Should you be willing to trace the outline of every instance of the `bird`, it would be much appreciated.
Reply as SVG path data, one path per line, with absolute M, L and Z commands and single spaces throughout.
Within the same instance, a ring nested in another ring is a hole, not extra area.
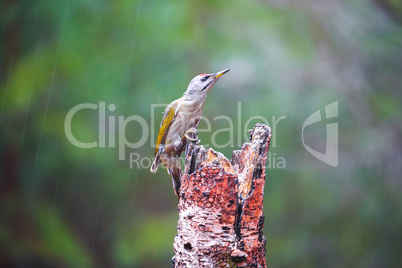
M 156 173 L 159 166 L 162 164 L 167 168 L 167 172 L 171 177 L 175 194 L 179 199 L 179 190 L 181 183 L 182 171 L 180 163 L 180 156 L 188 142 L 199 142 L 198 138 L 197 129 L 199 125 L 202 114 L 204 103 L 208 92 L 212 87 L 223 75 L 227 73 L 230 69 L 211 74 L 200 74 L 192 79 L 182 97 L 172 102 L 166 107 L 162 121 L 159 130 L 156 143 L 155 156 L 153 163 L 151 167 L 151 172 Z

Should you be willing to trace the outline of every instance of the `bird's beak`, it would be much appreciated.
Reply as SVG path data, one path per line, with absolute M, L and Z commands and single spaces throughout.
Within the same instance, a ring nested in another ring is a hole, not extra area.
M 217 79 L 219 78 L 226 73 L 230 71 L 230 69 L 226 69 L 226 70 L 221 71 L 214 74 L 213 75 L 214 78 Z

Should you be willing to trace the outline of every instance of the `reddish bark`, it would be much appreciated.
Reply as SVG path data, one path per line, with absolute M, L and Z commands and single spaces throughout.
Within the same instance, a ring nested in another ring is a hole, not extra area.
M 234 152 L 231 161 L 227 160 L 222 154 L 211 149 L 206 149 L 202 146 L 191 144 L 187 145 L 185 169 L 180 190 L 179 210 L 178 233 L 175 238 L 174 245 L 175 255 L 172 260 L 172 267 L 266 267 L 265 255 L 266 251 L 266 240 L 263 234 L 264 221 L 263 202 L 265 179 L 265 167 L 271 135 L 270 128 L 264 125 L 257 124 L 251 132 L 250 139 L 252 143 L 245 143 L 241 150 Z

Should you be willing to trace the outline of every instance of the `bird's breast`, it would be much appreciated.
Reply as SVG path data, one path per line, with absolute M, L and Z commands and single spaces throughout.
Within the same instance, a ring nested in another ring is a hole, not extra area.
M 203 107 L 203 103 L 190 103 L 186 104 L 186 103 L 181 107 L 180 111 L 182 112 L 186 122 L 185 126 L 186 130 L 192 127 L 193 127 L 197 128 L 199 124 L 202 114 Z
M 173 143 L 178 140 L 181 139 L 186 131 L 191 128 L 197 128 L 199 124 L 202 114 L 203 104 L 184 102 L 180 104 L 180 108 L 175 117 L 169 128 L 166 140 L 166 143 Z

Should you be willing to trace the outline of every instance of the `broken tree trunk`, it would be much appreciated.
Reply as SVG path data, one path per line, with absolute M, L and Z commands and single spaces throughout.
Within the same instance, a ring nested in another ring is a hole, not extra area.
M 266 267 L 265 255 L 266 251 L 266 240 L 263 234 L 264 219 L 263 208 L 263 202 L 265 179 L 265 167 L 271 136 L 270 128 L 258 123 L 250 133 L 250 143 L 245 143 L 241 150 L 234 151 L 231 161 L 227 160 L 224 155 L 211 149 L 206 149 L 202 146 L 188 144 L 186 151 L 185 169 L 180 188 L 178 209 L 179 217 L 177 229 L 178 233 L 175 238 L 174 245 L 175 255 L 172 260 L 172 267 Z

